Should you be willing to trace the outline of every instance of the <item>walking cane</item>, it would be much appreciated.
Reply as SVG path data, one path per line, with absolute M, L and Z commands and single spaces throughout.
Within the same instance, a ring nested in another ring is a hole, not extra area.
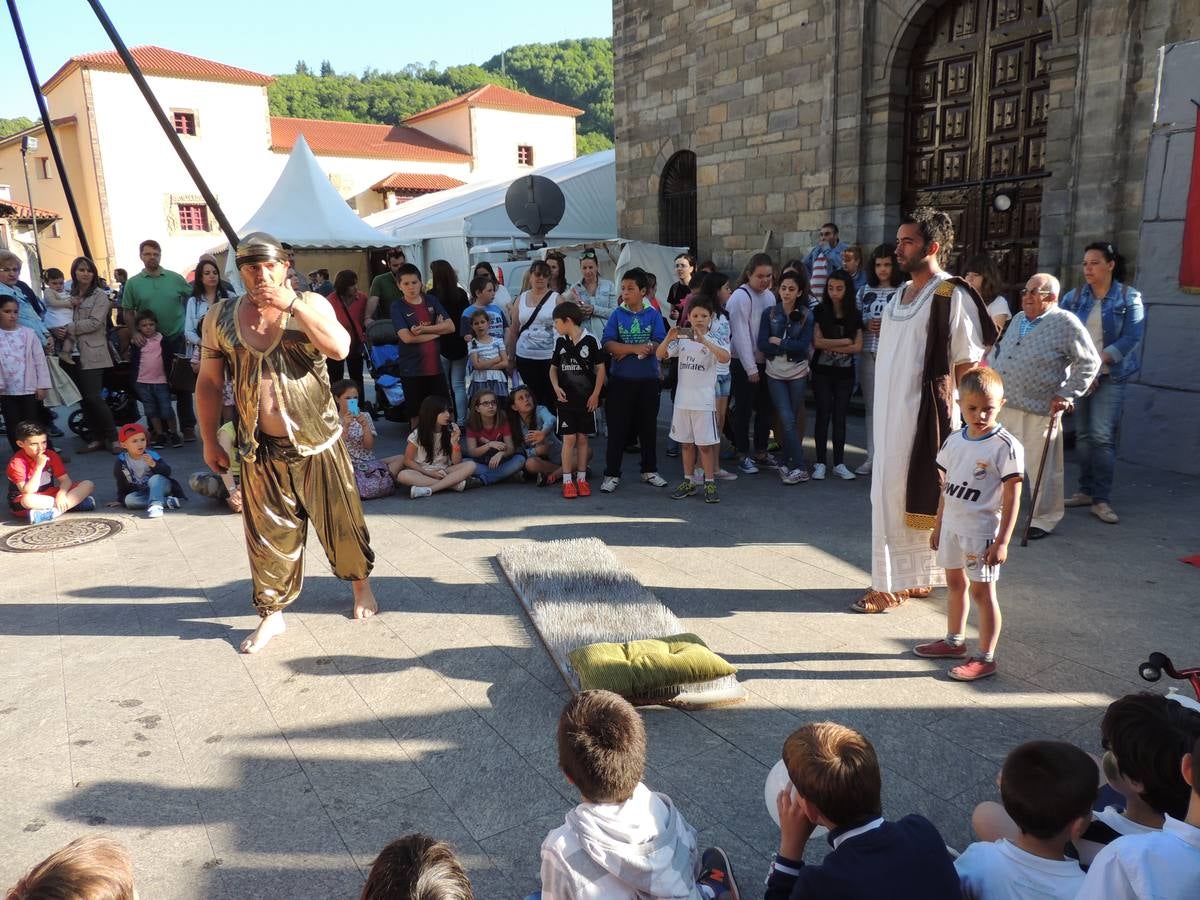
M 1029 540 L 1029 533 L 1032 526 L 1032 521 L 1044 474 L 1049 449 L 1060 421 L 1061 411 L 1053 415 L 1049 426 L 1041 455 L 1038 475 L 1032 492 L 1030 507 L 1020 545 L 1022 547 L 1027 547 Z

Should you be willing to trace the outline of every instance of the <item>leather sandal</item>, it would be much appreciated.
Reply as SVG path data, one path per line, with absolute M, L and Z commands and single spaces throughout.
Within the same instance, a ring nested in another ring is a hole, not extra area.
M 852 611 L 865 614 L 879 614 L 904 604 L 909 599 L 906 591 L 894 592 L 888 592 L 871 590 L 849 607 Z
M 917 599 L 925 599 L 932 595 L 932 587 L 926 587 L 910 588 L 903 592 L 908 598 Z

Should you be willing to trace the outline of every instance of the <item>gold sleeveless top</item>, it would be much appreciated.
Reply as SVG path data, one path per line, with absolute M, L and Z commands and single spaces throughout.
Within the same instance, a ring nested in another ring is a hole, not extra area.
M 281 318 L 282 330 L 279 337 L 267 350 L 260 352 L 250 347 L 242 337 L 238 317 L 241 298 L 221 300 L 207 314 L 213 317 L 216 347 L 201 346 L 202 358 L 223 358 L 227 364 L 239 417 L 238 432 L 239 453 L 244 460 L 253 460 L 258 446 L 258 418 L 261 381 L 268 376 L 274 381 L 276 397 L 289 439 L 301 456 L 310 456 L 323 451 L 339 439 L 342 431 L 336 405 L 332 397 L 324 355 L 317 350 L 301 327 L 286 314 Z

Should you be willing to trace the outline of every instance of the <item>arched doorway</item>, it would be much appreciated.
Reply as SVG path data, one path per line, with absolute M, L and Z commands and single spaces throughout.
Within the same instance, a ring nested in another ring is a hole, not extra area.
M 685 150 L 672 155 L 664 167 L 660 181 L 659 212 L 659 242 L 668 246 L 686 246 L 693 255 L 697 250 L 697 202 L 696 157 L 693 152 Z
M 948 268 L 961 273 L 961 264 L 973 253 L 986 252 L 996 261 L 1008 294 L 1037 270 L 1043 180 L 1046 176 L 1046 132 L 1050 75 L 1045 56 L 1052 43 L 1051 17 L 1045 0 L 952 0 L 934 13 L 913 50 L 910 67 L 904 153 L 903 209 L 927 204 L 947 211 L 954 218 L 956 241 Z

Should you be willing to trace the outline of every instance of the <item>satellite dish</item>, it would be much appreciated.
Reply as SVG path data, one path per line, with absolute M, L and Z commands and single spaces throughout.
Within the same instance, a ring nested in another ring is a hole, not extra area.
M 565 211 L 565 197 L 557 184 L 545 176 L 529 175 L 518 179 L 511 184 L 506 194 L 505 201 L 506 212 L 515 226 L 535 239 L 542 238 L 560 222 Z

